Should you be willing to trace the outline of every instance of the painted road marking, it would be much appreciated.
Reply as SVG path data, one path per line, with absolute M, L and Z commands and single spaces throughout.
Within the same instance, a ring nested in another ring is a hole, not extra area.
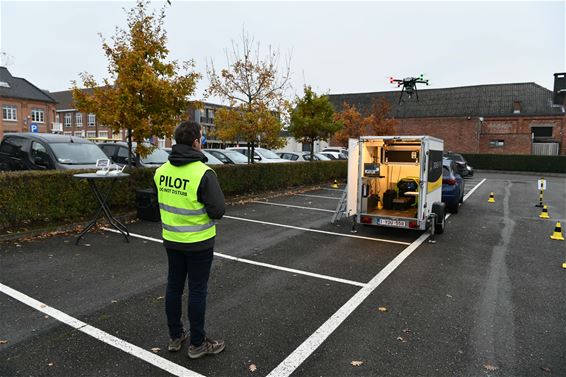
M 232 216 L 228 216 L 224 215 L 223 218 L 231 219 L 256 223 L 281 227 L 305 231 L 332 235 L 353 238 L 375 241 L 405 245 L 411 245 L 407 242 L 390 240 L 385 239 L 368 237 L 346 234 L 320 230 L 316 229 L 306 228 L 288 225 L 276 223 L 262 221 L 242 218 Z
M 269 373 L 267 377 L 285 377 L 291 375 L 351 314 L 400 264 L 430 236 L 430 233 L 426 232 L 406 248 L 372 279 L 366 286 L 361 289 L 336 312 L 294 351 L 273 370 Z M 465 201 L 487 179 L 484 179 L 469 192 L 464 198 Z M 451 215 L 449 213 L 446 219 Z
M 463 199 L 464 201 L 468 199 L 477 189 L 478 188 L 487 180 L 485 178 L 476 185 L 465 195 Z
M 315 195 L 303 194 L 294 194 L 297 196 L 308 197 L 317 198 L 330 199 L 339 200 L 342 199 L 337 197 L 323 196 Z
M 309 272 L 275 265 L 227 255 L 222 253 L 214 252 L 214 255 L 222 258 L 257 266 L 265 267 L 277 270 L 308 276 L 331 281 L 347 284 L 360 287 L 364 287 L 366 284 L 360 282 L 319 274 Z M 130 233 L 131 237 L 139 238 L 159 243 L 164 243 L 161 239 L 154 238 L 137 234 Z M 118 230 L 103 227 L 102 230 L 120 234 Z
M 273 370 L 269 373 L 267 377 L 281 377 L 291 375 L 338 327 L 398 266 L 419 246 L 431 235 L 428 233 L 424 233 L 415 241 L 397 256 L 369 282 L 366 286 L 362 288 L 336 312 L 294 351 Z
M 304 209 L 311 210 L 327 212 L 333 213 L 335 212 L 334 210 L 315 208 L 301 206 L 291 205 L 280 203 L 276 203 L 261 201 L 251 201 L 251 203 L 256 203 L 270 205 L 287 207 L 292 208 Z
M 199 377 L 204 376 L 172 362 L 151 352 L 127 342 L 77 319 L 68 315 L 67 314 L 30 297 L 5 285 L 0 283 L 0 291 L 5 294 L 17 300 L 62 322 L 75 329 L 93 337 L 103 342 L 151 364 L 176 376 Z

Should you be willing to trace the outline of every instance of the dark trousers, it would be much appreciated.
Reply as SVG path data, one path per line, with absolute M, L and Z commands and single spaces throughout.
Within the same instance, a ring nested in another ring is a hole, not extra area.
M 188 277 L 189 296 L 188 303 L 188 318 L 190 326 L 190 344 L 198 346 L 204 341 L 205 335 L 204 329 L 208 281 L 210 273 L 213 256 L 213 248 L 200 251 L 179 251 L 171 249 L 167 249 L 168 261 L 169 267 L 165 301 L 167 319 L 169 330 L 169 334 L 172 339 L 179 338 L 181 335 L 183 327 L 182 318 L 182 297 L 186 278 Z

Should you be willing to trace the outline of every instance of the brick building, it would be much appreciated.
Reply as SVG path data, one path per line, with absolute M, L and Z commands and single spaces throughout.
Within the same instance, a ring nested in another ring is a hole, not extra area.
M 13 77 L 6 67 L 0 67 L 0 100 L 2 108 L 2 117 L 0 120 L 0 141 L 5 133 L 20 132 L 50 132 L 53 127 L 57 128 L 55 110 L 56 100 L 51 96 L 49 92 L 42 90 L 23 78 Z
M 108 127 L 100 124 L 97 120 L 95 114 L 78 112 L 75 108 L 71 90 L 66 91 L 52 92 L 51 95 L 57 102 L 56 109 L 56 122 L 61 123 L 61 128 L 59 132 L 65 135 L 69 135 L 91 139 L 98 138 L 104 139 L 109 138 L 124 140 L 124 130 L 114 136 Z M 84 89 L 87 93 L 91 91 L 88 89 Z
M 400 90 L 383 92 L 351 94 L 334 94 L 329 96 L 336 111 L 341 111 L 343 102 L 355 105 L 362 114 L 367 114 L 373 100 L 383 96 L 392 106 L 390 115 L 400 122 L 390 133 L 396 135 L 430 135 L 443 139 L 445 143 L 445 150 L 464 153 L 525 154 L 555 154 L 566 155 L 566 114 L 563 106 L 552 105 L 553 92 L 534 83 L 517 83 L 515 84 L 498 84 L 436 89 L 418 89 L 419 100 L 404 96 L 403 102 L 399 103 Z

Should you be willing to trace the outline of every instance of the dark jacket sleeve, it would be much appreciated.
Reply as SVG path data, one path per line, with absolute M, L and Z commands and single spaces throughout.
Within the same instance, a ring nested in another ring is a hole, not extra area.
M 224 195 L 221 189 L 215 171 L 209 170 L 203 175 L 197 191 L 197 197 L 198 201 L 204 204 L 206 212 L 211 219 L 221 219 L 225 212 L 225 200 Z

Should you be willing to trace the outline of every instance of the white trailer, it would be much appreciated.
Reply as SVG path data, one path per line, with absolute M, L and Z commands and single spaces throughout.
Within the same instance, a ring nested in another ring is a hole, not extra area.
M 441 202 L 442 177 L 443 140 L 428 136 L 363 136 L 358 139 L 349 139 L 349 149 L 347 197 L 347 213 L 354 218 L 355 223 L 379 226 L 424 230 L 430 226 L 433 233 L 443 233 L 445 225 L 445 205 Z

